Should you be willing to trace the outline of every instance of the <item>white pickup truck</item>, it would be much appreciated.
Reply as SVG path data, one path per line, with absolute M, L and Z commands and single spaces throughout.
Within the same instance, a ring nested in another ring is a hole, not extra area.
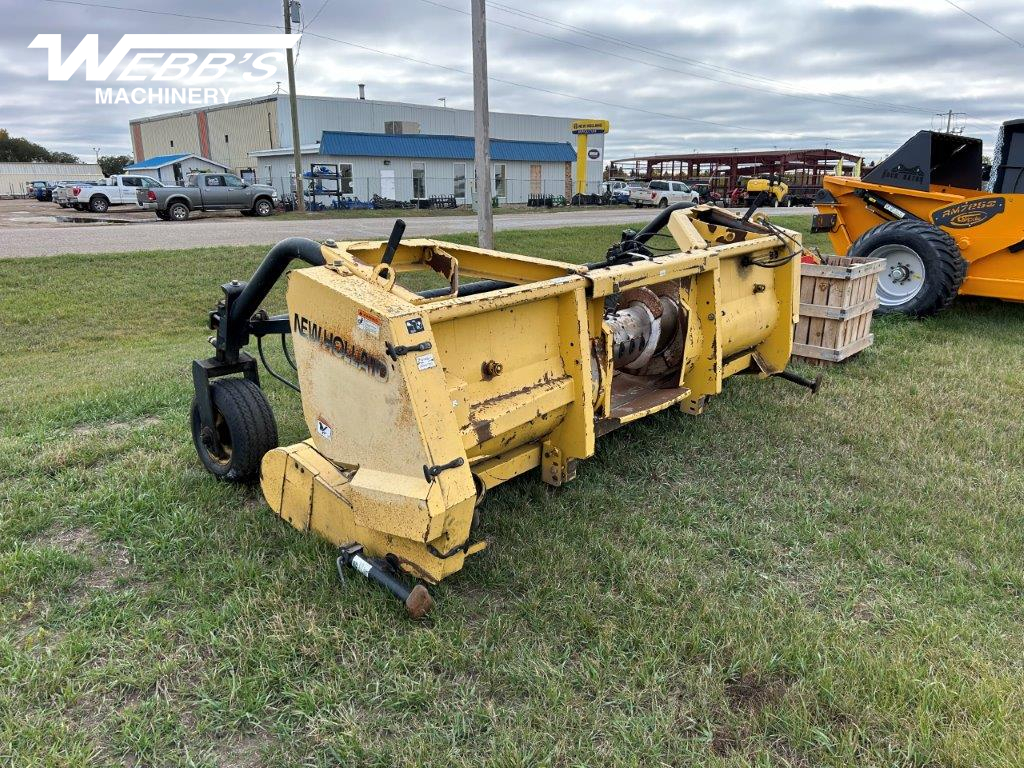
M 677 203 L 689 202 L 695 205 L 699 203 L 700 198 L 699 194 L 684 183 L 679 181 L 655 180 L 650 182 L 646 188 L 635 189 L 630 192 L 629 201 L 637 208 L 648 206 L 664 208 Z
M 115 175 L 108 177 L 103 184 L 88 186 L 75 186 L 68 190 L 66 201 L 68 205 L 80 211 L 89 210 L 96 213 L 106 212 L 112 205 L 137 204 L 137 190 L 164 187 L 162 183 L 150 176 L 126 175 Z

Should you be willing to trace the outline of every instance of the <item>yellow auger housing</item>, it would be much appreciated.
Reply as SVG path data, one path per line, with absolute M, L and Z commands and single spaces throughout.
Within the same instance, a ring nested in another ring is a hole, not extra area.
M 383 579 L 389 566 L 432 584 L 461 569 L 466 558 L 486 547 L 476 536 L 477 505 L 488 490 L 537 467 L 544 482 L 559 486 L 575 477 L 577 461 L 594 455 L 596 437 L 672 405 L 697 415 L 730 375 L 752 372 L 763 377 L 782 373 L 788 363 L 797 311 L 800 235 L 756 218 L 748 222 L 714 207 L 668 209 L 640 233 L 627 231 L 602 262 L 583 265 L 535 258 L 426 239 L 400 240 L 403 224 L 389 241 L 317 244 L 323 264 L 289 273 L 286 318 L 252 317 L 247 335 L 291 332 L 303 412 L 312 437 L 296 445 L 269 448 L 262 459 L 261 486 L 272 510 L 300 530 L 314 532 L 344 549 L 344 559 L 365 574 L 372 564 Z M 218 390 L 228 383 L 239 402 L 260 396 L 248 413 L 262 412 L 266 400 L 252 379 L 256 363 L 241 351 L 231 373 L 241 371 L 251 379 L 219 379 L 218 360 L 200 361 L 193 424 L 200 456 L 213 473 L 225 476 L 225 463 L 253 461 L 242 451 L 221 406 L 245 410 Z M 210 316 L 219 339 L 233 335 L 223 327 L 249 286 L 226 285 L 227 300 Z M 433 274 L 442 288 L 414 291 L 416 272 Z M 650 240 L 666 225 L 676 247 L 657 251 Z M 204 422 L 201 386 L 208 393 L 211 422 Z M 307 245 L 307 261 L 318 261 Z

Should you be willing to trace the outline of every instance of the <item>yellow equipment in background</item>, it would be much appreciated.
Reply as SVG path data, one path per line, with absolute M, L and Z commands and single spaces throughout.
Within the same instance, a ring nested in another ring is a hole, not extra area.
M 813 384 L 786 371 L 798 309 L 800 236 L 756 217 L 749 221 L 708 206 L 666 208 L 641 232 L 627 230 L 602 261 L 584 265 L 535 258 L 426 239 L 400 240 L 405 226 L 399 221 L 389 242 L 316 243 L 295 239 L 276 246 L 249 284 L 226 283 L 224 300 L 210 316 L 219 355 L 197 363 L 193 432 L 200 459 L 217 477 L 248 480 L 260 464 L 262 489 L 272 510 L 299 530 L 314 532 L 342 548 L 338 566 L 349 565 L 401 597 L 412 615 L 421 616 L 431 605 L 425 587 L 406 588 L 399 573 L 433 584 L 461 569 L 466 558 L 487 546 L 478 536 L 479 504 L 488 490 L 535 468 L 545 482 L 557 486 L 575 478 L 577 461 L 593 455 L 597 437 L 671 406 L 698 415 L 730 376 L 744 372 Z M 278 448 L 272 414 L 255 378 L 255 361 L 240 349 L 250 338 L 291 331 L 303 411 L 311 438 Z M 252 313 L 294 256 L 315 265 L 289 273 L 287 317 Z M 413 272 L 433 274 L 444 286 L 419 292 L 404 286 Z M 674 248 L 657 248 L 651 241 L 666 225 Z M 241 371 L 247 378 L 221 378 Z
M 983 167 L 982 140 L 922 130 L 862 178 L 826 176 L 815 204 L 819 210 L 811 231 L 828 233 L 837 254 L 887 260 L 878 284 L 879 312 L 920 316 L 933 314 L 947 307 L 959 293 L 1024 302 L 1024 119 L 1005 123 L 996 147 L 997 165 L 991 191 L 985 188 L 990 170 Z
M 767 204 L 773 207 L 781 206 L 789 192 L 789 187 L 784 181 L 766 177 L 750 178 L 746 185 L 746 205 L 759 205 Z

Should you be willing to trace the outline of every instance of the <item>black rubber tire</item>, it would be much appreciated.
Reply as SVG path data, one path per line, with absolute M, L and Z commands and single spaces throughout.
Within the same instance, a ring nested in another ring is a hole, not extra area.
M 963 258 L 953 238 L 940 228 L 918 219 L 904 219 L 884 223 L 864 233 L 852 245 L 847 255 L 851 257 L 867 257 L 878 248 L 886 245 L 897 244 L 910 248 L 920 257 L 925 267 L 925 280 L 921 290 L 912 299 L 899 306 L 879 306 L 875 314 L 904 314 L 916 317 L 931 316 L 949 307 L 958 294 L 966 276 L 968 264 Z
M 253 213 L 257 216 L 264 217 L 272 215 L 274 211 L 273 203 L 268 199 L 264 198 L 256 199 L 253 209 Z
M 194 400 L 191 411 L 191 425 L 194 444 L 200 460 L 206 469 L 218 479 L 230 482 L 251 482 L 258 479 L 263 456 L 278 445 L 277 425 L 270 405 L 261 389 L 255 384 L 245 379 L 230 378 L 214 380 L 210 386 L 215 418 L 218 424 L 217 431 L 222 445 L 218 453 L 214 454 L 204 441 L 198 406 Z
M 663 209 L 668 207 L 669 204 L 667 198 L 662 198 L 659 202 L 658 207 Z
M 173 202 L 167 209 L 168 219 L 172 221 L 183 221 L 187 220 L 190 214 L 190 209 L 185 203 L 178 201 L 180 202 Z M 178 212 L 176 216 L 176 211 Z
M 95 213 L 105 213 L 109 208 L 110 202 L 104 195 L 97 195 L 92 198 L 89 203 L 89 210 Z

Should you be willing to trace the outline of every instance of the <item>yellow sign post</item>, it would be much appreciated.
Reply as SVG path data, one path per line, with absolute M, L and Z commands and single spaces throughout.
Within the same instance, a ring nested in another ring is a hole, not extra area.
M 588 136 L 592 134 L 605 134 L 609 132 L 611 126 L 607 120 L 577 120 L 572 123 L 572 133 L 577 135 L 576 186 L 576 194 L 586 194 L 588 153 Z

